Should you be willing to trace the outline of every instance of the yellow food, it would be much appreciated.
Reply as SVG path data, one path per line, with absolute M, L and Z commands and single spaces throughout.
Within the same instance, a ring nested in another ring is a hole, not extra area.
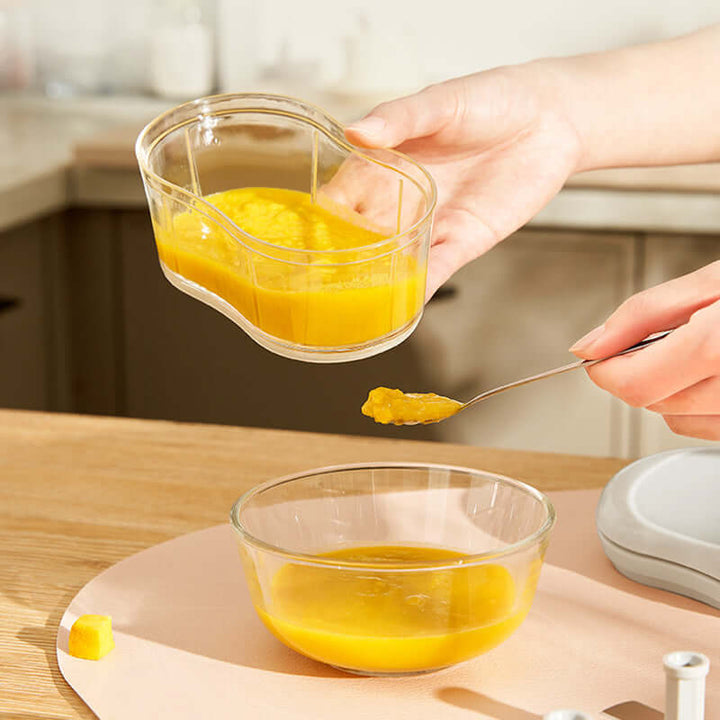
M 100 659 L 109 653 L 115 646 L 112 631 L 110 616 L 91 614 L 81 615 L 73 624 L 69 636 L 69 652 L 72 656 L 85 659 L 96 660 Z
M 360 215 L 347 219 L 311 201 L 309 193 L 277 188 L 246 188 L 231 190 L 207 196 L 206 200 L 252 237 L 234 235 L 196 210 L 187 210 L 167 219 L 166 225 L 156 224 L 155 231 L 160 260 L 167 269 L 201 286 L 228 302 L 249 322 L 271 336 L 300 345 L 316 347 L 334 347 L 360 344 L 398 330 L 412 321 L 423 305 L 424 271 L 410 251 L 382 252 L 369 248 L 388 236 L 359 223 Z M 254 238 L 274 244 L 270 248 Z
M 471 658 L 500 644 L 519 626 L 529 609 L 536 578 L 530 580 L 531 589 L 518 593 L 512 576 L 506 568 L 495 563 L 445 569 L 392 571 L 408 563 L 448 561 L 450 565 L 464 556 L 446 549 L 395 546 L 343 549 L 324 554 L 326 558 L 385 564 L 385 571 L 287 564 L 279 570 L 273 580 L 270 598 L 256 597 L 256 606 L 263 622 L 283 642 L 302 654 L 341 668 L 372 673 L 405 673 L 439 669 Z
M 461 408 L 463 404 L 453 399 L 432 393 L 405 393 L 397 389 L 379 387 L 370 391 L 368 398 L 362 407 L 362 413 L 372 418 L 379 423 L 401 425 L 405 424 L 432 423 L 443 420 L 457 413 Z

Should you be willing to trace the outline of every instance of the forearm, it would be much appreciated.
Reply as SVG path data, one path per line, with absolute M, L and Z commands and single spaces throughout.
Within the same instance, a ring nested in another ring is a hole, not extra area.
M 668 41 L 577 57 L 540 60 L 530 64 L 533 70 L 544 76 L 544 82 L 555 95 L 554 100 L 575 128 L 579 140 L 580 152 L 577 170 L 609 167 L 677 164 L 720 160 L 720 24 L 698 32 Z

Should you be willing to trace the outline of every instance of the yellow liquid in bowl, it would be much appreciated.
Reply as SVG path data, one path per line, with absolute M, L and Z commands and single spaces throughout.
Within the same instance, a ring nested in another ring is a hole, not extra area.
M 281 249 L 280 254 L 294 263 L 276 259 L 272 249 L 246 238 L 242 241 L 194 209 L 176 214 L 164 229 L 156 223 L 155 232 L 160 261 L 171 271 L 201 286 L 229 303 L 250 323 L 271 336 L 298 345 L 331 348 L 358 345 L 387 335 L 408 325 L 419 312 L 423 304 L 425 267 L 417 262 L 413 250 L 400 250 L 380 257 L 368 247 L 388 237 L 360 223 L 360 215 L 343 217 L 312 201 L 308 193 L 278 188 L 241 188 L 210 195 L 205 198 L 244 231 Z M 334 250 L 343 250 L 342 264 L 338 265 Z M 282 248 L 309 251 L 282 255 Z
M 300 653 L 340 668 L 366 673 L 387 674 L 414 673 L 438 669 L 472 658 L 497 646 L 514 632 L 528 612 L 537 580 L 537 572 L 518 593 L 510 571 L 499 564 L 488 564 L 439 570 L 401 571 L 353 570 L 328 567 L 287 564 L 278 571 L 272 582 L 271 597 L 264 608 L 255 606 L 265 625 L 283 642 Z M 341 549 L 321 556 L 343 560 L 405 564 L 421 562 L 451 561 L 464 557 L 459 553 L 443 549 L 396 546 Z

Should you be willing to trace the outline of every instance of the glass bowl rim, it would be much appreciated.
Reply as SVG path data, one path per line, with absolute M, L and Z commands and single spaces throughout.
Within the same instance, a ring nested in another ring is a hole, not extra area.
M 507 557 L 541 542 L 546 538 L 556 521 L 556 510 L 546 494 L 528 484 L 501 474 L 474 468 L 438 463 L 387 461 L 348 463 L 309 469 L 285 475 L 259 484 L 248 490 L 237 499 L 230 510 L 230 521 L 233 529 L 244 542 L 257 549 L 277 555 L 299 564 L 327 566 L 350 569 L 371 568 L 380 572 L 409 572 L 433 570 L 447 570 L 481 564 L 489 560 Z M 348 560 L 322 557 L 318 555 L 290 550 L 259 539 L 243 527 L 238 516 L 243 507 L 254 497 L 272 488 L 310 477 L 344 471 L 382 468 L 447 470 L 464 474 L 477 475 L 500 482 L 523 492 L 539 501 L 545 512 L 545 518 L 540 528 L 524 538 L 501 549 L 466 555 L 456 559 L 406 563 L 386 563 Z
M 301 110 L 308 110 L 318 114 L 332 126 L 342 129 L 345 126 L 322 108 L 299 98 L 281 94 L 251 92 L 247 93 L 224 93 L 205 96 L 182 103 L 161 113 L 151 120 L 140 132 L 135 143 L 135 154 L 143 178 L 147 177 L 160 187 L 162 192 L 169 194 L 168 189 L 180 195 L 182 204 L 193 210 L 199 210 L 194 205 L 199 202 L 206 217 L 217 222 L 213 215 L 217 214 L 236 239 L 252 252 L 264 253 L 243 242 L 242 236 L 266 247 L 289 253 L 297 253 L 312 257 L 348 253 L 349 249 L 323 250 L 307 250 L 282 246 L 254 236 L 241 228 L 216 206 L 199 196 L 162 177 L 149 168 L 149 156 L 154 144 L 162 139 L 154 139 L 152 147 L 146 149 L 145 144 L 153 131 L 163 122 L 175 114 L 196 111 L 194 117 L 189 117 L 183 122 L 178 119 L 166 130 L 165 134 L 195 119 L 202 117 L 202 106 L 234 100 L 266 100 L 286 102 L 296 105 Z M 431 219 L 437 204 L 437 186 L 431 173 L 422 165 L 407 155 L 391 148 L 372 148 L 377 152 L 383 152 L 407 162 L 420 172 L 429 185 L 428 205 L 421 218 L 403 232 L 394 234 L 375 243 L 359 248 L 364 251 L 376 249 L 384 254 L 400 251 L 413 241 L 414 235 Z M 317 128 L 338 145 L 372 163 L 388 167 L 384 163 L 367 155 L 364 148 L 350 144 L 343 136 L 336 136 L 312 119 L 309 114 L 305 116 L 298 112 L 293 117 Z M 404 238 L 408 242 L 387 251 L 385 246 L 390 244 Z M 256 108 L 257 113 L 277 114 L 266 108 Z M 244 109 L 243 112 L 249 112 L 253 109 Z M 403 175 L 401 170 L 392 169 Z M 370 260 L 378 259 L 374 256 Z

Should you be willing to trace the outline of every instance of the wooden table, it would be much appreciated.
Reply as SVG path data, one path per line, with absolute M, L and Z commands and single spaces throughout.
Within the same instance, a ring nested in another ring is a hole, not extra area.
M 510 475 L 544 490 L 602 487 L 627 461 L 497 450 L 446 444 L 175 423 L 0 410 L 0 720 L 17 720 L 95 717 L 61 677 L 56 661 L 55 640 L 60 618 L 73 596 L 95 575 L 128 555 L 182 534 L 227 521 L 230 505 L 243 491 L 255 484 L 289 472 L 336 463 L 387 460 L 427 461 L 469 466 Z

